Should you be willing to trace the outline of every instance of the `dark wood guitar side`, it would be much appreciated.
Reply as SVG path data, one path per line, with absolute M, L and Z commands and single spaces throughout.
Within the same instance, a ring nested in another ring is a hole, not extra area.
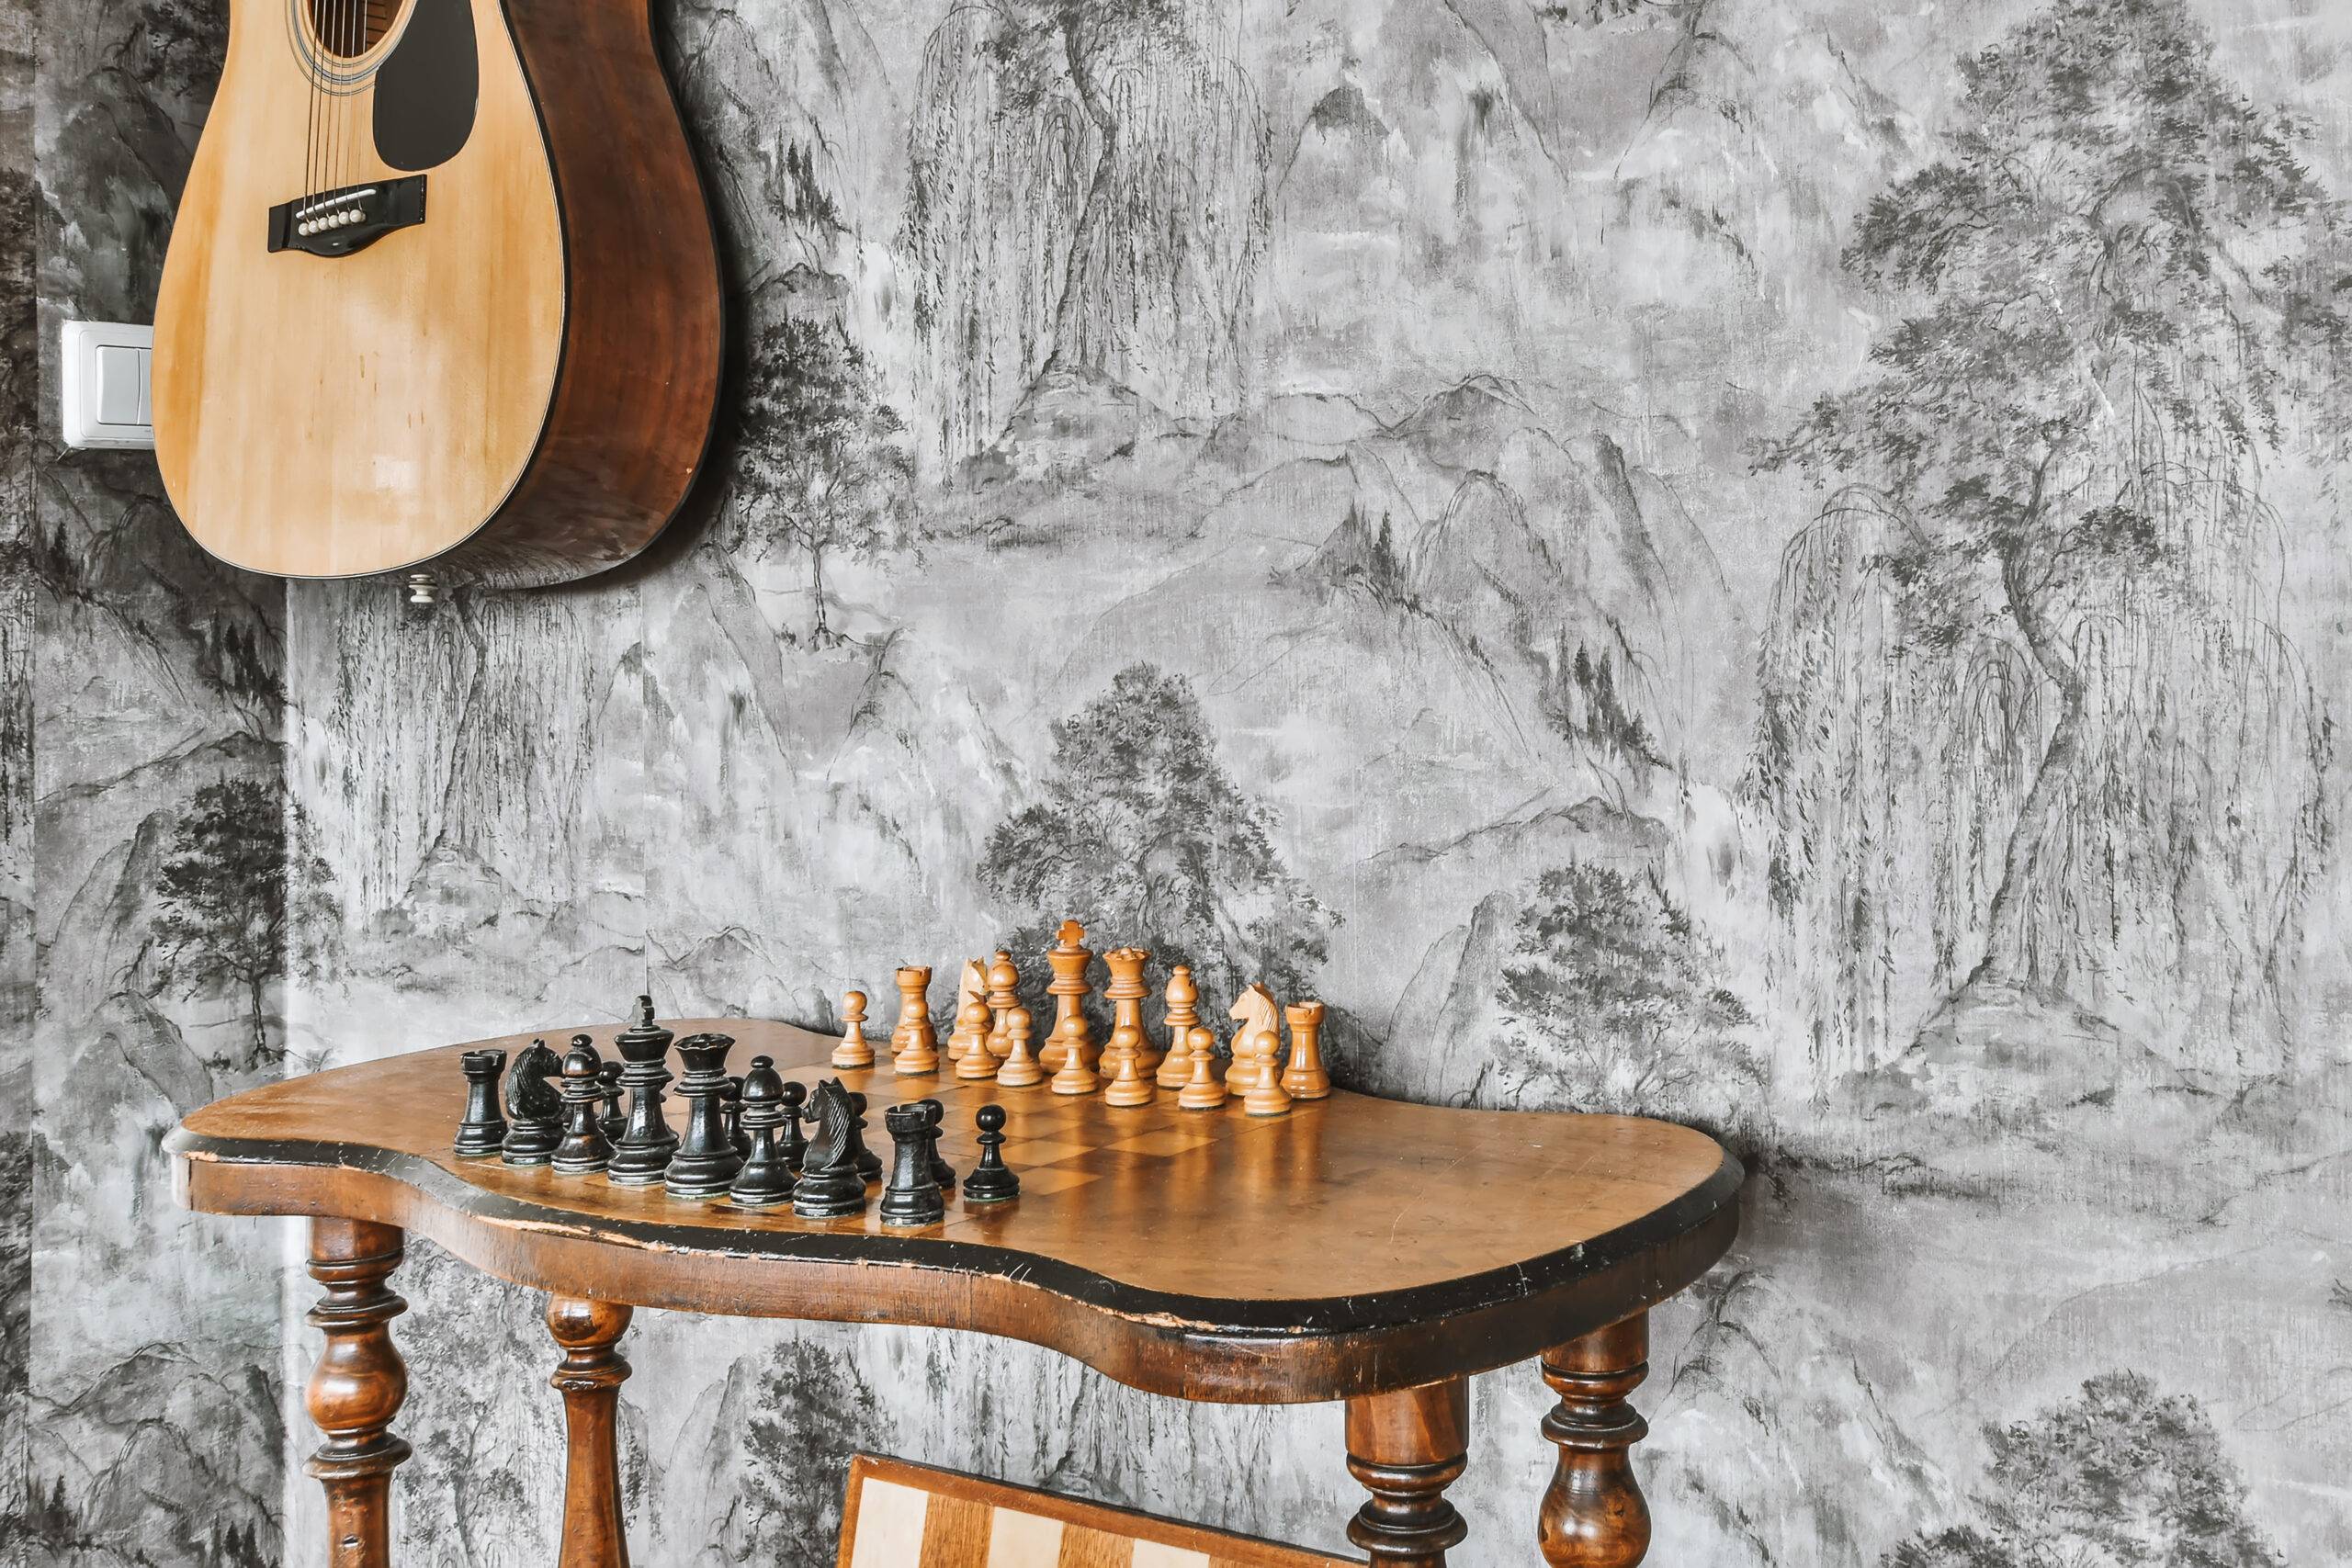
M 448 564 L 458 572 L 512 586 L 561 581 L 622 563 L 649 546 L 682 505 L 698 472 L 711 435 L 722 367 L 725 299 L 706 198 L 654 42 L 647 0 L 508 0 L 506 9 L 536 91 L 565 213 L 569 308 L 558 390 L 537 453 L 500 524 L 467 544 Z

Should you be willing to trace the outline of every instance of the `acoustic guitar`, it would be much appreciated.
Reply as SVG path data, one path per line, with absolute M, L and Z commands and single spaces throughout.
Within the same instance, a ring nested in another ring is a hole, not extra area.
M 152 376 L 157 457 L 172 504 L 202 547 L 234 566 L 290 577 L 346 577 L 399 570 L 514 587 L 580 577 L 627 560 L 654 538 L 684 501 L 707 447 L 721 368 L 722 293 L 707 209 L 641 0 L 236 0 L 221 83 L 180 203 L 157 302 Z

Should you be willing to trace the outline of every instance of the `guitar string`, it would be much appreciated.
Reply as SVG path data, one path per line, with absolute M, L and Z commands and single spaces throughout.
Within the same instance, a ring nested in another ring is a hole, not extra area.
M 336 34 L 334 63 L 336 71 L 333 85 L 334 110 L 334 131 L 330 142 L 331 160 L 326 187 L 332 191 L 343 186 L 343 161 L 345 155 L 345 142 L 347 132 L 347 95 L 344 90 L 344 66 L 349 51 L 350 0 L 337 0 Z
M 319 79 L 313 46 L 308 34 L 315 31 L 317 14 L 315 0 L 298 0 L 299 7 L 293 17 L 300 58 L 305 68 L 307 94 L 302 194 L 306 198 L 315 188 L 315 162 L 320 104 Z
M 324 78 L 326 130 L 320 186 L 321 191 L 332 189 L 334 184 L 334 159 L 339 125 L 340 99 L 335 90 L 334 72 L 336 45 L 340 36 L 341 0 L 329 0 L 327 30 L 322 45 L 322 68 Z
M 334 45 L 330 59 L 334 73 L 330 88 L 334 108 L 334 124 L 329 144 L 330 160 L 325 188 L 334 190 L 342 185 L 341 167 L 346 104 L 342 81 L 342 67 L 348 47 L 348 0 L 336 0 Z
M 334 100 L 332 92 L 331 58 L 336 0 L 311 0 L 316 39 L 316 61 L 321 96 L 321 120 L 319 166 L 314 175 L 311 195 L 315 197 L 329 183 Z

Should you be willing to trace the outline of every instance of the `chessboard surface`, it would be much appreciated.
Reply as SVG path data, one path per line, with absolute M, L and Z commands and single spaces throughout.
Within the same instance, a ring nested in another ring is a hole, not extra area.
M 851 1461 L 837 1568 L 1362 1568 L 1355 1561 L 893 1459 L 860 1454 Z
M 664 1190 L 457 1156 L 449 1145 L 465 1100 L 457 1045 L 307 1075 L 239 1094 L 192 1113 L 168 1142 L 185 1201 L 214 1213 L 344 1214 L 417 1230 L 503 1278 L 571 1293 L 695 1311 L 967 1326 L 1053 1344 L 1128 1382 L 1215 1399 L 1218 1377 L 1268 1359 L 1270 1341 L 1346 1340 L 1346 1353 L 1298 1367 L 1294 1398 L 1343 1397 L 1338 1383 L 1417 1382 L 1408 1331 L 1441 1322 L 1492 1337 L 1486 1364 L 1499 1365 L 1679 1290 L 1729 1247 L 1740 1166 L 1704 1134 L 1641 1118 L 1429 1108 L 1339 1092 L 1271 1118 L 1250 1117 L 1238 1100 L 1209 1111 L 1181 1111 L 1169 1095 L 1132 1110 L 1025 1087 L 825 1065 L 833 1041 L 779 1022 L 714 1018 L 670 1022 L 679 1034 L 717 1030 L 735 1036 L 734 1064 L 770 1055 L 787 1079 L 839 1078 L 867 1096 L 874 1128 L 892 1103 L 932 1096 L 946 1107 L 942 1153 L 962 1174 L 973 1168 L 976 1109 L 992 1101 L 1007 1111 L 1005 1160 L 1022 1178 L 1017 1200 L 982 1206 L 951 1196 L 943 1224 L 896 1231 L 875 1210 L 832 1221 L 672 1197 Z M 473 1043 L 517 1048 L 571 1029 Z M 585 1028 L 602 1047 L 615 1030 Z

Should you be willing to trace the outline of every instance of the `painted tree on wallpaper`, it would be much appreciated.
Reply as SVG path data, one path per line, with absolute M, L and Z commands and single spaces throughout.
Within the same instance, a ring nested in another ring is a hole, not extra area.
M 189 994 L 225 988 L 243 994 L 251 1037 L 243 1070 L 274 1064 L 280 1055 L 268 1032 L 267 986 L 301 955 L 288 950 L 294 926 L 309 931 L 332 929 L 336 913 L 315 889 L 324 880 L 322 868 L 293 887 L 288 873 L 287 803 L 281 787 L 259 780 L 234 779 L 202 787 L 176 825 L 155 886 L 162 909 L 153 927 L 162 960 L 160 981 Z
M 1721 983 L 1722 955 L 1670 896 L 1654 871 L 1632 874 L 1608 866 L 1572 864 L 1544 874 L 1515 923 L 1511 950 L 1497 993 L 1507 1039 L 1527 1065 L 1532 1080 L 1551 1090 L 1561 1106 L 1620 1113 L 1674 1116 L 1694 1113 L 1693 1096 L 1702 1088 L 1762 1087 L 1765 1067 L 1744 1036 L 1755 1021 L 1741 998 Z
M 860 1449 L 892 1451 L 896 1437 L 871 1385 L 854 1363 L 821 1346 L 794 1339 L 771 1348 L 757 1376 L 757 1393 L 742 1438 L 748 1463 L 743 1480 L 744 1529 L 733 1561 L 781 1564 L 787 1568 L 820 1568 L 833 1561 L 849 1464 Z
M 2151 1380 L 2132 1372 L 2113 1372 L 2086 1381 L 2078 1395 L 2022 1423 L 1986 1431 L 1993 1454 L 1984 1486 L 1974 1497 L 1975 1522 L 1914 1538 L 1886 1556 L 1883 1568 L 2019 1568 L 2027 1564 L 2095 1568 L 2279 1568 L 2285 1560 L 2247 1515 L 2245 1483 L 2223 1450 L 2211 1419 L 2194 1399 L 2160 1393 Z
M 989 893 L 1026 921 L 1007 945 L 1032 954 L 1052 946 L 1054 925 L 1071 917 L 1085 922 L 1097 945 L 1134 943 L 1151 949 L 1159 964 L 1190 964 L 1209 1005 L 1227 1005 L 1244 985 L 1262 980 L 1282 998 L 1309 996 L 1337 919 L 1288 869 L 1272 840 L 1272 813 L 1238 788 L 1219 760 L 1217 743 L 1188 680 L 1137 663 L 1119 671 L 1106 693 L 1053 728 L 1054 750 L 1040 800 L 999 825 L 989 838 L 978 874 Z
M 829 620 L 825 567 L 829 558 L 870 556 L 899 543 L 912 470 L 899 416 L 880 396 L 878 380 L 866 356 L 836 321 L 790 315 L 759 332 L 740 404 L 740 434 L 732 499 L 737 529 L 723 544 L 757 552 L 782 546 L 806 555 L 810 580 L 810 643 L 828 648 L 842 641 Z
M 926 449 L 951 462 L 991 444 L 1042 373 L 1103 378 L 1178 413 L 1204 413 L 1231 406 L 1243 369 L 1236 341 L 1267 232 L 1264 130 L 1253 88 L 1231 53 L 1238 25 L 1235 0 L 1007 0 L 954 8 L 929 38 L 910 132 L 910 181 L 901 240 L 915 282 L 913 310 L 927 396 Z
M 1782 962 L 1815 1023 L 1816 1062 L 1833 1070 L 1860 1066 L 1939 999 L 1953 1019 L 1980 1006 L 2113 1011 L 2124 992 L 2170 997 L 2169 1018 L 2242 1029 L 2273 1021 L 2329 824 L 2321 790 L 2329 727 L 2299 651 L 2278 627 L 2285 525 L 2264 496 L 2264 468 L 2313 409 L 2324 355 L 2343 342 L 2341 211 L 2301 161 L 2301 127 L 2253 103 L 2211 68 L 2209 41 L 2179 0 L 2063 0 L 1962 66 L 1965 96 L 1943 155 L 1872 201 L 1843 261 L 1897 316 L 1871 348 L 1870 374 L 1758 450 L 1762 467 L 1800 468 L 1830 491 L 1817 519 L 1787 547 L 1762 661 L 1764 710 L 1749 786 L 1771 820 L 1770 895 L 1783 923 Z

